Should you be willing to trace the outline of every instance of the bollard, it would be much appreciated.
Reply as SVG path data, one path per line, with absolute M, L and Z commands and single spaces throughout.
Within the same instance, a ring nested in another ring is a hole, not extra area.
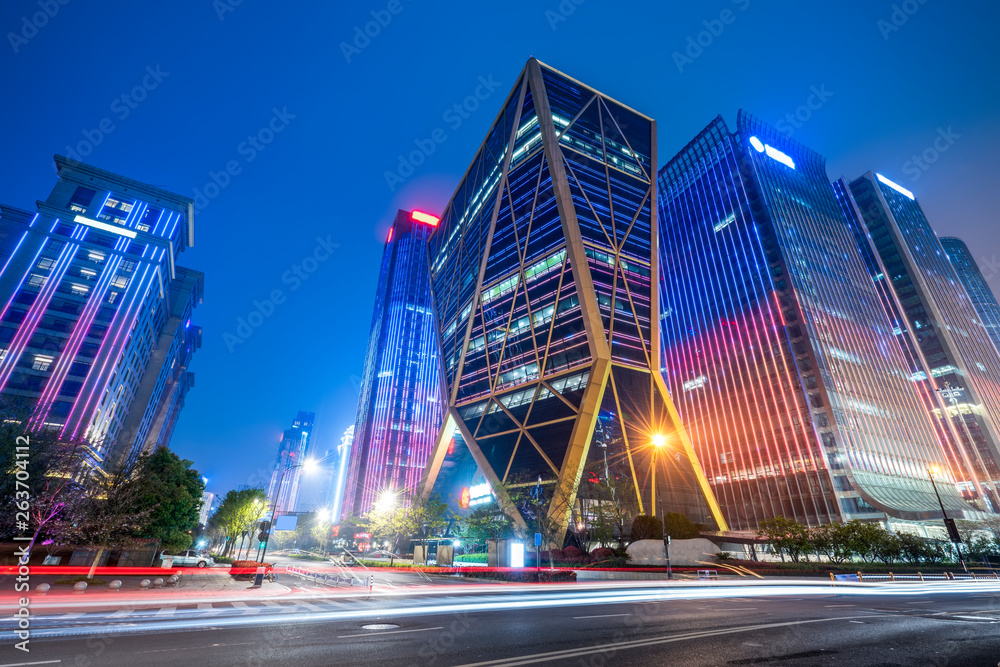
M 917 573 L 920 580 L 921 581 L 923 582 L 924 580 L 924 578 L 921 572 L 919 572 Z
M 44 583 L 36 587 L 35 591 L 41 594 L 46 594 L 50 590 L 51 586 L 46 583 Z
M 154 587 L 158 588 L 163 586 L 165 581 L 161 578 L 157 578 L 152 581 Z
M 860 571 L 856 573 L 858 576 L 859 582 L 863 582 L 863 575 Z
M 149 588 L 152 582 L 148 579 L 144 579 L 140 581 L 140 588 L 144 590 Z
M 893 573 L 890 570 L 889 574 L 890 580 L 894 582 L 895 580 Z
M 108 588 L 112 591 L 118 591 L 122 586 L 122 580 L 112 580 L 109 584 Z
M 84 580 L 79 582 L 75 583 L 73 587 L 75 592 L 82 593 L 85 591 L 88 585 Z

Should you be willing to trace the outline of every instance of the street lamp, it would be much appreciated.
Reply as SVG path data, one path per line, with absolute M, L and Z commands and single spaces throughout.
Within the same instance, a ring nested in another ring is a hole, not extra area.
M 937 465 L 928 466 L 927 472 L 929 476 L 942 512 L 943 518 L 948 535 L 954 545 L 960 561 L 964 569 L 968 574 L 968 569 L 960 547 L 960 539 L 956 542 L 956 538 L 961 538 L 958 534 L 953 520 L 949 519 L 936 485 L 935 474 L 941 474 L 941 470 Z
M 304 459 L 302 463 L 283 466 L 275 492 L 275 496 L 272 503 L 272 511 L 268 531 L 268 539 L 264 541 L 260 556 L 259 562 L 263 564 L 269 542 L 270 532 L 274 532 L 274 523 L 277 505 L 280 498 L 285 474 L 290 470 L 301 468 L 306 472 L 314 471 L 320 467 L 319 463 L 327 457 L 323 457 L 323 459 L 314 459 L 308 458 Z
M 662 509 L 662 499 L 657 505 L 656 492 L 656 480 L 657 476 L 656 459 L 656 455 L 667 446 L 667 437 L 659 432 L 653 435 L 651 440 L 653 448 L 652 459 L 652 492 L 651 503 L 654 516 L 658 506 L 661 519 L 661 524 L 662 536 L 665 552 L 667 575 L 668 580 L 672 580 L 672 571 L 670 562 L 669 551 L 670 539 L 665 526 L 665 516 Z

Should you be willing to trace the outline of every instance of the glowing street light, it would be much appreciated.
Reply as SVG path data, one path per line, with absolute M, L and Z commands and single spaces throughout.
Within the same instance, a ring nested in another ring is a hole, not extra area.
M 381 513 L 390 511 L 395 507 L 397 500 L 397 492 L 391 489 L 385 489 L 380 495 L 374 506 L 375 510 Z

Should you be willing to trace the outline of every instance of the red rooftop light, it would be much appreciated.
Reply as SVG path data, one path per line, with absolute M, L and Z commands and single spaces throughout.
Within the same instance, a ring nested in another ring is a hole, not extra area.
M 390 227 L 386 241 L 386 243 L 388 243 L 392 241 L 394 229 L 393 227 Z
M 415 221 L 421 222 L 429 225 L 433 227 L 436 227 L 440 221 L 440 218 L 420 211 L 413 211 L 411 214 L 411 219 Z

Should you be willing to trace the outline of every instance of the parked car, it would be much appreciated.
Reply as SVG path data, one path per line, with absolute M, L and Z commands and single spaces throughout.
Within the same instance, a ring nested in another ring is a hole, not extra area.
M 210 556 L 202 552 L 195 550 L 187 550 L 177 554 L 169 554 L 165 552 L 161 553 L 161 558 L 173 558 L 173 566 L 184 567 L 189 567 L 193 566 L 200 567 L 208 567 L 214 565 L 214 559 Z

